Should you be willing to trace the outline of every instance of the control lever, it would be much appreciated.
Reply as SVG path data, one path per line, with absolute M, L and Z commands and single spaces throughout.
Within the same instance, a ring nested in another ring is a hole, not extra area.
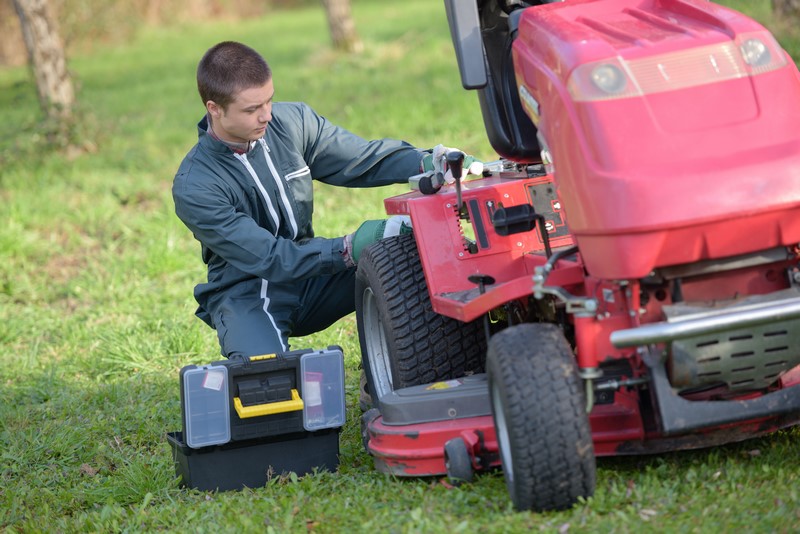
M 485 275 L 478 273 L 476 273 L 468 276 L 468 280 L 473 283 L 478 285 L 480 295 L 484 294 L 486 290 L 486 286 L 494 284 L 496 282 L 495 278 L 489 275 Z M 487 344 L 488 344 L 491 336 L 489 321 L 489 313 L 485 313 L 483 318 L 484 320 L 484 331 Z
M 461 189 L 461 182 L 463 170 L 463 165 L 465 157 L 464 153 L 460 151 L 451 151 L 446 154 L 446 161 L 452 175 L 455 180 L 457 200 L 457 211 L 462 218 L 466 218 L 466 211 L 463 204 Z

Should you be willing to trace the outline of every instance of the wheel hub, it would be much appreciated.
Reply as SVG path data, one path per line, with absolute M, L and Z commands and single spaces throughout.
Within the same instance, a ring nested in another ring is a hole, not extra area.
M 371 393 L 379 399 L 389 393 L 393 391 L 393 380 L 389 353 L 384 326 L 381 320 L 375 296 L 372 289 L 368 287 L 363 294 L 363 318 L 365 343 L 367 355 L 372 377 L 373 385 L 376 391 Z

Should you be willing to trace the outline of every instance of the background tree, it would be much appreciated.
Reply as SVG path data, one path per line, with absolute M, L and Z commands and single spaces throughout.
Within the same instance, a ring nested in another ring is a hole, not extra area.
M 773 13 L 777 16 L 783 18 L 788 18 L 792 20 L 796 20 L 800 19 L 800 0 L 771 0 Z
M 75 95 L 72 81 L 67 69 L 63 42 L 60 36 L 56 22 L 53 17 L 47 0 L 13 0 L 15 9 L 20 20 L 23 37 L 28 54 L 30 64 L 35 80 L 40 104 L 46 118 L 58 133 L 69 126 L 75 100 Z
M 351 13 L 350 0 L 322 0 L 325 9 L 334 49 L 348 52 L 359 52 L 363 50 L 363 44 L 356 31 L 354 22 Z

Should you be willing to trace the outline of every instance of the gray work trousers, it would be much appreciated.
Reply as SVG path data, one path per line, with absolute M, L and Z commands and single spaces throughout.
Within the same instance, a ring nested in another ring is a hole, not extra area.
M 316 277 L 287 284 L 274 284 L 264 280 L 255 280 L 247 283 L 247 287 L 223 298 L 212 314 L 222 353 L 227 358 L 238 356 L 250 356 L 290 351 L 289 338 L 308 335 L 326 329 L 339 319 L 355 310 L 355 267 L 333 275 Z

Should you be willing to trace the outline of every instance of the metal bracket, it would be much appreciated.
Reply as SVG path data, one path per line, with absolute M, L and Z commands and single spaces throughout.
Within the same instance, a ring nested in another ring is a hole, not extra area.
M 562 258 L 577 251 L 577 247 L 571 247 L 568 249 L 560 251 L 552 255 L 544 265 L 535 268 L 533 278 L 533 297 L 538 300 L 543 298 L 546 293 L 555 297 L 566 304 L 566 309 L 567 313 L 579 315 L 594 315 L 598 307 L 597 300 L 592 298 L 575 296 L 558 286 L 545 286 L 549 274 L 553 269 L 556 262 Z
M 765 417 L 781 416 L 794 413 L 800 413 L 800 384 L 766 394 L 760 397 L 744 400 L 714 401 L 691 401 L 677 395 L 670 385 L 663 362 L 657 355 L 642 359 L 650 369 L 651 387 L 657 406 L 662 428 L 665 435 L 685 433 L 697 429 L 719 426 L 724 424 L 745 421 Z

